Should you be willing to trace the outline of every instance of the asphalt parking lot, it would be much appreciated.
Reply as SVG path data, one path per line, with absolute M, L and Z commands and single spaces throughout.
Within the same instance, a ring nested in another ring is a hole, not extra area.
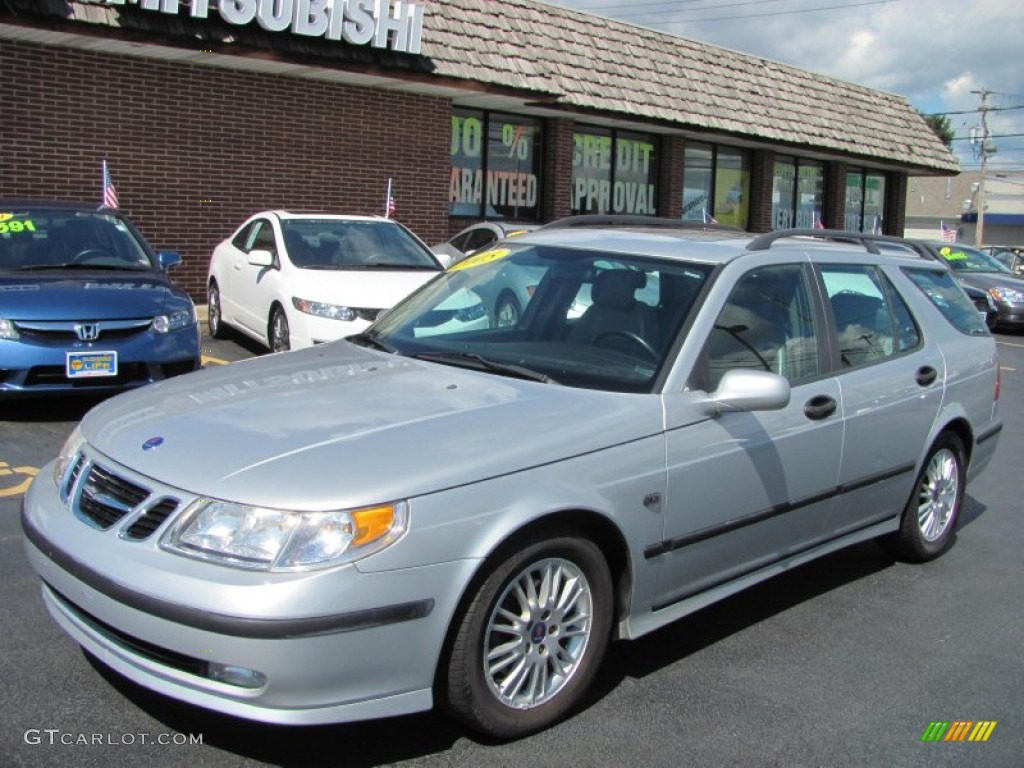
M 330 727 L 288 728 L 249 723 L 189 707 L 140 688 L 84 654 L 45 614 L 36 578 L 23 557 L 18 516 L 21 494 L 91 403 L 84 401 L 4 404 L 0 417 L 0 574 L 5 589 L 0 616 L 4 640 L 0 666 L 0 766 L 240 766 L 625 766 L 1018 766 L 1024 764 L 1024 662 L 1020 654 L 1024 625 L 1024 591 L 1021 587 L 1024 539 L 1020 522 L 1020 457 L 1024 448 L 1024 336 L 998 336 L 1002 367 L 1002 411 L 1005 424 L 995 461 L 969 490 L 957 542 L 947 555 L 924 567 L 897 563 L 872 543 L 830 555 L 704 610 L 640 640 L 612 646 L 591 704 L 574 718 L 540 734 L 509 744 L 487 744 L 436 713 Z M 934 721 L 995 722 L 986 742 L 933 742 L 921 740 Z M 207 365 L 227 364 L 259 352 L 255 346 L 205 340 L 203 351 Z M 416 653 L 416 638 L 409 636 L 409 653 Z

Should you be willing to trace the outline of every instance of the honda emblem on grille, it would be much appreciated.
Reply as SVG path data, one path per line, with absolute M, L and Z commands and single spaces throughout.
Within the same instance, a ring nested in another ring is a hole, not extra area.
M 100 327 L 98 323 L 75 323 L 74 329 L 78 338 L 83 341 L 94 341 L 98 339 L 100 334 Z

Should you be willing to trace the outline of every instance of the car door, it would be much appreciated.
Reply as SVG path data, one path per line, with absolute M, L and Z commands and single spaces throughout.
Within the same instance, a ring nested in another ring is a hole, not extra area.
M 834 536 L 873 526 L 899 515 L 909 496 L 916 473 L 916 466 L 926 449 L 927 440 L 942 402 L 946 366 L 938 345 L 922 333 L 905 300 L 879 266 L 859 264 L 821 264 L 820 269 L 827 302 L 833 319 L 832 342 L 836 345 L 840 368 L 838 376 L 845 421 L 845 440 L 839 482 L 846 492 L 838 498 L 828 527 Z
M 255 221 L 242 247 L 241 257 L 234 261 L 231 286 L 237 305 L 237 322 L 260 338 L 266 339 L 271 304 L 276 293 L 280 268 L 280 253 L 277 237 L 270 219 L 261 218 Z M 250 263 L 250 254 L 256 250 L 270 251 L 274 261 L 273 265 L 267 266 Z
M 660 558 L 656 610 L 766 568 L 811 547 L 822 539 L 839 471 L 843 434 L 838 383 L 828 372 L 820 335 L 825 316 L 807 264 L 791 263 L 758 267 L 740 277 L 705 332 L 706 340 L 687 388 L 712 392 L 728 370 L 745 368 L 775 372 L 790 380 L 790 403 L 780 410 L 725 412 L 697 421 L 685 395 L 666 398 L 667 487 L 663 544 L 649 551 Z

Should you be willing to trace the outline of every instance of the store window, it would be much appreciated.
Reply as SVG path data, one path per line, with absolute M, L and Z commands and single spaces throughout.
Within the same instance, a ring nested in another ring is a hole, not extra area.
M 854 231 L 882 233 L 884 224 L 886 180 L 885 174 L 867 172 L 860 170 L 849 170 L 846 176 L 844 215 L 844 228 Z
M 573 214 L 615 214 L 656 215 L 657 193 L 657 141 L 652 135 L 592 127 L 588 127 L 574 133 L 573 172 L 573 187 L 571 209 Z
M 772 198 L 772 229 L 782 229 L 795 227 L 804 229 L 823 227 L 823 206 L 824 168 L 822 164 L 797 158 L 780 157 L 775 160 L 774 168 Z
M 536 220 L 540 218 L 540 189 L 539 176 L 542 124 L 540 120 L 519 116 L 473 110 L 455 109 L 451 119 L 451 166 L 449 215 L 485 219 Z
M 684 157 L 683 202 L 683 219 L 695 221 L 713 221 L 746 229 L 749 215 L 750 158 L 748 153 L 737 149 L 700 144 L 691 144 L 686 147 Z

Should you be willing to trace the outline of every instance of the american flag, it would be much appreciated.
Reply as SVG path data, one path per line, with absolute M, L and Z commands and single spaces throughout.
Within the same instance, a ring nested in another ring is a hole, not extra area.
M 706 210 L 708 209 L 703 209 L 703 224 L 716 224 L 720 223 Z
M 944 222 L 940 220 L 940 226 L 941 240 L 944 242 L 956 242 L 957 236 L 956 230 L 946 226 Z
M 814 212 L 812 218 L 812 228 L 818 230 L 822 230 L 825 228 L 821 219 L 820 215 L 816 212 Z
M 107 164 L 106 160 L 103 160 L 103 172 L 102 205 L 106 207 L 115 209 L 119 207 L 119 203 L 116 191 Z
M 394 218 L 396 214 L 396 206 L 395 199 L 393 195 L 393 188 L 392 179 L 389 177 L 388 184 L 385 214 L 386 218 Z
M 875 214 L 872 229 L 872 234 L 882 234 L 882 224 L 883 224 L 881 216 Z

